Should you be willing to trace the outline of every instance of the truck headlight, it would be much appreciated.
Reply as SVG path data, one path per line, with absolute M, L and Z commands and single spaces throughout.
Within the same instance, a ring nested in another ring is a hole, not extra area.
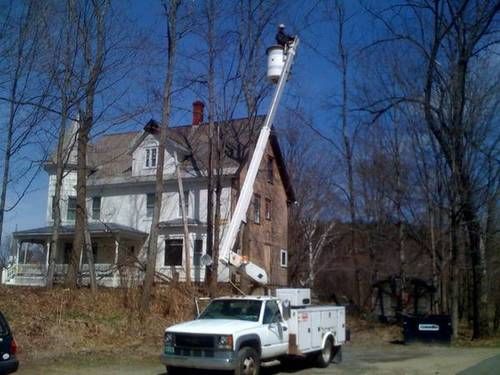
M 219 335 L 221 336 L 216 336 L 216 345 L 217 349 L 233 350 L 233 339 L 232 335 Z
M 164 336 L 164 342 L 165 346 L 174 346 L 174 342 L 175 342 L 174 338 L 174 334 L 171 332 L 166 332 Z

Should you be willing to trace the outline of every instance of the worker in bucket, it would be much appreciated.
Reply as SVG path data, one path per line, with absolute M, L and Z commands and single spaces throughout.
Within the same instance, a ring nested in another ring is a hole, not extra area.
M 287 34 L 284 32 L 285 26 L 284 24 L 280 24 L 278 28 L 278 31 L 276 35 L 276 40 L 277 44 L 284 47 L 286 52 L 286 50 L 291 43 L 295 40 L 295 37 Z

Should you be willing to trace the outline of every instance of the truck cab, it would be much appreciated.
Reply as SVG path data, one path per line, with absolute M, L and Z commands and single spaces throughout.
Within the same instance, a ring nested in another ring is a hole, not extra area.
M 176 367 L 185 367 L 207 369 L 233 370 L 238 374 L 254 374 L 253 369 L 258 368 L 261 360 L 273 359 L 287 354 L 288 348 L 288 325 L 283 318 L 281 302 L 274 297 L 254 296 L 249 297 L 226 297 L 214 299 L 200 315 L 196 320 L 183 323 L 167 328 L 165 332 L 164 349 L 162 360 L 170 374 L 174 372 Z

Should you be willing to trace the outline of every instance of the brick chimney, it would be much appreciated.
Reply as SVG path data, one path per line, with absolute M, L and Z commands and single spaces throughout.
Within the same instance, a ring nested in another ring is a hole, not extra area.
M 193 105 L 192 116 L 193 114 L 192 125 L 199 125 L 203 123 L 204 117 L 204 104 L 203 102 L 198 100 L 198 101 L 193 102 L 192 107 Z

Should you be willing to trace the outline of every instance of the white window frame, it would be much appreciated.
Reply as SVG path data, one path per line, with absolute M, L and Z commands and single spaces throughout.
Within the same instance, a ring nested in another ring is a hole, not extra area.
M 147 193 L 146 196 L 146 213 L 145 217 L 150 220 L 151 220 L 154 215 L 155 196 L 155 193 Z M 152 207 L 148 206 L 148 197 L 152 197 L 153 201 L 153 203 Z M 152 209 L 151 211 L 147 211 L 150 209 Z
M 92 210 L 91 214 L 92 220 L 97 220 L 97 221 L 101 220 L 101 213 L 102 201 L 102 197 L 100 196 L 96 196 L 92 197 Z M 95 203 L 98 199 L 99 204 L 98 208 L 97 206 L 96 208 Z
M 144 167 L 148 169 L 153 169 L 157 167 L 158 161 L 158 147 L 154 146 L 155 147 L 146 147 L 145 150 L 145 158 Z M 153 158 L 153 152 L 155 156 L 154 160 Z M 153 159 L 154 161 L 154 166 L 153 163 Z
M 186 212 L 187 218 L 191 218 L 192 217 L 191 212 L 191 190 L 184 190 L 184 201 L 186 208 Z M 182 212 L 181 201 L 179 193 L 178 194 L 178 217 L 182 219 Z
M 184 267 L 185 262 L 184 255 L 184 237 L 180 235 L 171 235 L 169 236 L 164 238 L 163 240 L 164 244 L 163 265 L 162 267 L 172 267 L 176 268 Z M 179 265 L 165 265 L 166 255 L 167 249 L 166 242 L 169 240 L 180 240 L 181 242 L 181 264 Z
M 280 252 L 280 266 L 283 268 L 287 268 L 288 264 L 288 253 L 286 249 L 281 249 Z M 284 255 L 285 262 L 283 262 L 283 257 Z
M 66 217 L 66 221 L 72 222 L 76 221 L 77 209 L 77 197 L 75 196 L 68 196 L 67 198 Z M 70 201 L 73 200 L 75 204 L 75 205 L 74 209 L 70 209 Z M 70 218 L 69 215 L 70 210 L 72 212 L 74 212 L 74 217 Z
M 253 198 L 253 203 L 252 207 L 253 215 L 253 223 L 256 224 L 261 224 L 261 203 L 262 205 L 261 196 L 258 194 L 254 193 Z

